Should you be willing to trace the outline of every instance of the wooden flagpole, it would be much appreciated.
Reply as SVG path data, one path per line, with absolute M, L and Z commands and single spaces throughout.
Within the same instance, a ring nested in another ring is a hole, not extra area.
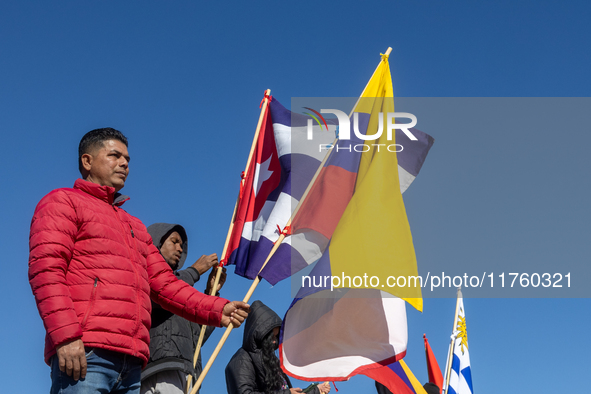
M 462 298 L 461 287 L 458 287 L 457 292 L 457 296 L 456 309 L 455 313 L 451 339 L 450 342 L 450 346 L 448 352 L 448 357 L 446 365 L 446 373 L 444 383 L 443 392 L 447 393 L 449 386 L 450 374 L 452 366 L 453 354 L 453 350 L 456 338 L 455 331 L 456 331 L 459 309 L 459 299 Z
M 204 379 L 228 337 L 234 326 L 230 323 L 203 370 L 190 394 L 195 394 L 200 387 Z M 329 154 L 327 154 L 322 161 L 299 202 L 287 223 L 285 227 L 289 227 L 291 225 L 292 219 L 298 211 L 328 158 Z M 258 273 L 262 271 L 281 244 L 286 234 L 282 232 Z M 261 278 L 257 275 L 243 300 L 246 304 L 260 282 Z M 379 66 L 378 66 L 367 83 L 352 111 L 354 110 L 374 75 Z M 392 50 L 390 46 L 384 54 L 388 57 Z
M 247 161 L 244 173 L 245 175 L 241 180 L 241 191 L 244 186 L 245 180 L 255 151 L 263 120 L 269 101 L 271 90 L 267 89 L 263 98 L 262 107 L 258 122 L 256 127 L 250 152 Z M 221 256 L 223 260 L 227 252 L 235 221 L 238 206 L 240 199 L 240 194 L 236 201 L 231 221 Z M 206 330 L 206 326 L 202 325 L 198 341 L 194 355 L 193 362 L 194 368 L 196 365 L 200 350 L 202 346 Z M 210 295 L 215 295 L 217 287 L 219 283 L 223 267 L 220 263 L 217 268 L 214 286 L 211 288 Z M 184 391 L 188 394 L 192 381 L 192 375 L 189 375 L 187 380 L 186 391 Z

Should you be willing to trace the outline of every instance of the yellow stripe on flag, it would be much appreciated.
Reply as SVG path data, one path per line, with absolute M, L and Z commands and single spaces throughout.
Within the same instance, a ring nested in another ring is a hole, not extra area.
M 411 371 L 404 361 L 405 360 L 401 360 L 398 362 L 402 365 L 401 366 L 405 372 L 407 377 L 411 383 L 412 387 L 416 393 L 417 394 L 427 394 L 426 391 L 418 380 Z

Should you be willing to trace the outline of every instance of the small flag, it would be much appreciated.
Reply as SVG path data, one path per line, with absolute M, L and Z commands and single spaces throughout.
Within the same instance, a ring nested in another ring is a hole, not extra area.
M 457 314 L 455 318 L 454 331 L 452 335 L 453 355 L 451 366 L 449 373 L 447 394 L 473 394 L 470 360 L 469 356 L 467 332 L 466 327 L 465 313 L 462 294 L 458 291 L 457 309 Z
M 433 352 L 427 339 L 425 333 L 423 336 L 426 355 L 428 374 L 429 378 L 429 382 L 434 384 L 439 388 L 439 392 L 442 393 L 443 383 L 443 376 Z

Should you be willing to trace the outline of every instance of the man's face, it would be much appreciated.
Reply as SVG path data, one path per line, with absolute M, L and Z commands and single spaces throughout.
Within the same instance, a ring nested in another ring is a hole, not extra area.
M 88 171 L 88 175 L 85 180 L 104 186 L 114 187 L 118 191 L 123 188 L 126 179 L 129 172 L 129 161 L 130 159 L 126 145 L 118 140 L 108 140 L 104 142 L 102 147 L 93 151 L 93 152 L 82 155 L 82 163 L 84 168 Z
M 182 246 L 183 241 L 179 233 L 175 231 L 173 231 L 164 242 L 160 249 L 160 251 L 167 263 L 174 269 L 180 261 L 181 255 L 183 251 Z

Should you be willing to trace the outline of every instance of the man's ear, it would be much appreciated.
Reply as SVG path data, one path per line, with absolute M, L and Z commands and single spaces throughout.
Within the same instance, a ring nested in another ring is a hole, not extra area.
M 90 172 L 91 166 L 92 168 L 93 157 L 91 154 L 87 153 L 86 153 L 82 155 L 81 158 L 82 165 L 86 172 Z

